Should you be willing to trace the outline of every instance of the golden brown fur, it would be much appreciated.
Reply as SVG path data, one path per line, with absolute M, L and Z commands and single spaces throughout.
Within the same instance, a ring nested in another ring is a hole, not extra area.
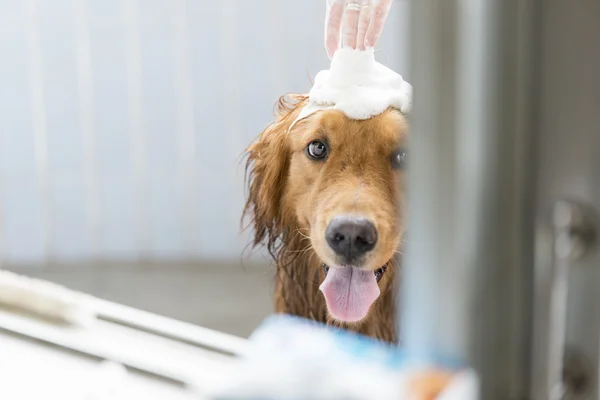
M 404 171 L 391 168 L 390 158 L 395 150 L 404 145 L 407 127 L 404 117 L 397 110 L 389 110 L 369 120 L 359 121 L 349 119 L 337 111 L 322 111 L 300 121 L 288 132 L 290 126 L 307 100 L 305 96 L 294 95 L 281 98 L 278 104 L 276 120 L 261 133 L 258 138 L 247 150 L 247 175 L 249 190 L 245 213 L 253 230 L 253 246 L 266 246 L 277 267 L 275 294 L 275 312 L 292 314 L 331 324 L 339 325 L 385 341 L 396 341 L 395 318 L 395 285 L 397 281 L 398 248 L 404 231 L 399 210 L 403 204 Z M 374 271 L 385 264 L 388 268 L 379 283 L 381 295 L 372 306 L 366 318 L 358 323 L 341 323 L 330 318 L 324 298 L 318 288 L 325 276 L 321 264 L 335 262 L 335 256 L 323 239 L 326 226 L 332 215 L 350 212 L 368 216 L 376 224 L 380 239 L 363 266 Z M 307 157 L 305 151 L 307 144 L 316 139 L 327 140 L 332 152 L 326 162 L 316 162 Z

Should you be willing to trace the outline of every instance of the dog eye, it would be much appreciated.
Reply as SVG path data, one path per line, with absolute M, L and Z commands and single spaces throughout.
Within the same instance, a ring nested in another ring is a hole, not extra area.
M 392 156 L 391 162 L 393 167 L 399 169 L 404 167 L 407 163 L 408 159 L 408 155 L 407 151 L 401 149 L 401 150 L 396 151 Z
M 307 148 L 307 152 L 309 156 L 310 157 L 314 159 L 322 159 L 327 156 L 328 151 L 327 147 L 324 142 L 318 141 L 314 141 L 309 144 Z

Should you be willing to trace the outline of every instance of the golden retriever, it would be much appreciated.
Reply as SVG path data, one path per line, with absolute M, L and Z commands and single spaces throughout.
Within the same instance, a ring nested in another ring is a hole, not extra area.
M 346 328 L 387 342 L 396 342 L 396 302 L 398 266 L 403 229 L 402 210 L 404 205 L 407 123 L 405 116 L 393 108 L 367 120 L 353 120 L 336 110 L 319 111 L 293 123 L 309 99 L 304 95 L 290 95 L 281 97 L 278 103 L 276 120 L 266 128 L 246 151 L 246 164 L 248 196 L 244 212 L 253 231 L 253 246 L 266 246 L 276 265 L 275 312 L 291 314 Z

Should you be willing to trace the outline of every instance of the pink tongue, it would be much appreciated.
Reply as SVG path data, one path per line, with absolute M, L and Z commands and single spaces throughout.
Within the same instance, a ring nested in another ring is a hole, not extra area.
M 354 322 L 362 320 L 367 314 L 370 307 L 380 294 L 380 290 L 378 286 L 374 272 L 351 267 L 335 268 L 331 267 L 323 283 L 321 284 L 320 289 L 324 294 L 329 312 L 336 319 L 348 322 Z

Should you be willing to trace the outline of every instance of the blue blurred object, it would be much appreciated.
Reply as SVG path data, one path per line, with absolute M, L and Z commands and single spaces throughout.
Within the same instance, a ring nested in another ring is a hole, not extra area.
M 408 381 L 412 372 L 431 368 L 449 370 L 462 369 L 458 363 L 441 363 L 430 360 L 416 360 L 399 348 L 361 335 L 300 318 L 286 315 L 276 315 L 268 318 L 251 336 L 247 350 L 241 357 L 240 364 L 223 385 L 213 391 L 208 398 L 215 400 L 282 399 L 354 399 L 359 400 L 409 398 L 410 394 Z M 469 396 L 460 400 L 469 400 Z
M 252 353 L 245 356 L 249 358 L 256 356 L 265 351 L 292 351 L 296 348 L 304 347 L 305 343 L 302 339 L 307 334 L 326 337 L 341 351 L 362 362 L 373 362 L 389 368 L 397 369 L 402 367 L 406 362 L 407 357 L 404 351 L 390 344 L 339 328 L 299 317 L 281 314 L 268 317 L 250 337 Z M 272 336 L 276 331 L 279 335 L 274 341 Z
M 408 365 L 413 366 L 417 363 L 421 365 L 441 365 L 449 369 L 458 369 L 466 367 L 461 361 L 439 356 L 433 356 L 425 358 L 411 354 L 399 347 L 353 332 L 330 325 L 325 325 L 318 322 L 290 315 L 279 314 L 267 317 L 250 337 L 252 353 L 246 356 L 253 357 L 264 351 L 291 351 L 290 347 L 303 347 L 304 343 L 296 340 L 304 334 L 309 333 L 323 337 L 327 336 L 338 349 L 361 362 L 373 362 L 390 369 L 402 369 Z M 272 332 L 279 332 L 284 337 L 276 339 L 282 343 L 272 342 Z

